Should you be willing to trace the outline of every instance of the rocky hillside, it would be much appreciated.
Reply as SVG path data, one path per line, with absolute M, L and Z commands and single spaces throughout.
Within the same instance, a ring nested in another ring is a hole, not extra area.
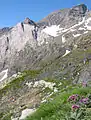
M 43 118 L 43 120 L 48 120 L 47 116 L 48 110 L 44 116 L 38 116 L 38 112 L 35 112 L 39 107 L 39 112 L 44 108 L 40 108 L 41 104 L 44 104 L 45 108 L 48 109 L 50 114 L 53 110 L 46 107 L 45 102 L 49 105 L 48 101 L 55 99 L 58 99 L 59 100 L 60 93 L 69 91 L 72 93 L 74 93 L 74 89 L 79 89 L 75 93 L 80 91 L 79 87 L 81 83 L 85 83 L 88 88 L 86 88 L 86 92 L 85 97 L 88 96 L 88 92 L 90 95 L 91 77 L 91 21 L 91 12 L 86 5 L 82 4 L 68 9 L 59 10 L 52 13 L 37 23 L 27 18 L 22 22 L 19 23 L 15 26 L 11 28 L 4 28 L 0 30 L 0 120 L 25 120 L 28 115 L 35 113 L 35 117 L 27 119 L 34 120 L 40 120 Z M 57 105 L 54 110 L 61 110 L 57 107 L 59 104 Z M 61 118 L 62 120 L 66 119 L 65 116 Z M 49 120 L 53 120 L 52 115 Z M 81 96 L 84 93 L 80 93 Z M 91 120 L 89 119 L 85 118 L 87 120 Z M 56 95 L 59 95 L 57 98 Z M 69 95 L 67 92 L 67 96 Z M 55 120 L 56 116 L 54 119 Z

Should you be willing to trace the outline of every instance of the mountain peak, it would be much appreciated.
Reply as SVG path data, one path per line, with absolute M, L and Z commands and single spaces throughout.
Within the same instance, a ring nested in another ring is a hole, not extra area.
M 86 13 L 87 7 L 85 4 L 80 4 L 73 7 L 73 9 L 74 9 L 78 10 L 76 9 L 80 10 L 81 9 L 85 11 Z
M 70 13 L 70 15 L 73 15 L 74 17 L 79 16 L 84 16 L 87 11 L 87 6 L 85 4 L 82 4 L 75 6 L 71 8 Z

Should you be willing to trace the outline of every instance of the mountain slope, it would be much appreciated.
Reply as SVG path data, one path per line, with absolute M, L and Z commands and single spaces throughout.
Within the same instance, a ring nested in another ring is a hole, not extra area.
M 57 111 L 61 110 L 58 106 L 59 106 L 60 98 L 63 105 L 62 99 L 59 94 L 62 92 L 66 94 L 66 92 L 71 90 L 72 93 L 74 93 L 74 88 L 78 89 L 77 94 L 80 92 L 79 84 L 85 82 L 88 87 L 85 90 L 89 92 L 84 95 L 90 94 L 91 78 L 91 23 L 90 25 L 91 19 L 91 11 L 88 10 L 86 5 L 82 4 L 73 7 L 70 9 L 65 9 L 53 12 L 45 18 L 37 23 L 27 18 L 22 22 L 11 28 L 6 28 L 1 30 L 0 35 L 0 119 L 3 120 L 18 120 L 26 119 L 26 116 L 31 114 L 34 112 L 35 113 L 33 118 L 30 117 L 29 119 L 36 120 L 42 119 L 41 116 L 45 120 L 49 118 L 49 120 L 53 119 L 53 115 L 55 110 L 57 106 Z M 44 103 L 45 109 L 49 110 L 46 113 L 42 111 L 45 116 L 39 115 L 35 115 L 41 113 L 35 112 L 38 108 L 40 112 L 43 109 L 40 107 L 41 103 Z M 50 100 L 54 99 L 54 104 L 56 95 L 58 95 L 58 103 L 56 107 L 52 107 L 50 101 Z M 45 102 L 47 102 L 51 109 L 46 107 Z M 61 118 L 59 114 L 58 120 Z M 65 116 L 61 119 L 66 119 Z M 67 98 L 68 94 L 67 92 L 67 96 L 63 96 Z M 70 104 L 65 104 L 68 106 Z M 48 118 L 47 116 L 48 113 Z M 52 113 L 53 110 L 53 114 Z

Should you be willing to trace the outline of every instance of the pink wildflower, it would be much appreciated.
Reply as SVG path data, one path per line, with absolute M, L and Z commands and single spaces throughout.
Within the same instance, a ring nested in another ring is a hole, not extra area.
M 87 87 L 87 82 L 82 82 L 82 86 L 85 87 Z
M 76 105 L 72 105 L 72 110 L 76 110 L 80 108 L 80 106 L 75 104 Z

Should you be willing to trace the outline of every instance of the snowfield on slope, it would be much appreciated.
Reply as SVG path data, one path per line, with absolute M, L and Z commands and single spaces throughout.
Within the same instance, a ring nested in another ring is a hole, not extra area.
M 72 28 L 74 28 L 78 26 L 79 26 L 85 22 L 85 18 L 84 16 L 82 21 L 81 21 L 77 24 L 76 24 L 71 27 L 67 29 L 63 28 L 60 28 L 60 25 L 56 26 L 58 25 L 53 25 L 49 27 L 48 26 L 44 29 L 42 31 L 47 34 L 52 36 L 55 37 L 59 36 L 61 33 L 64 33 L 68 31 L 69 32 L 70 31 L 74 31 L 76 30 Z
M 73 34 L 74 37 L 78 37 L 82 34 Z
M 49 27 L 45 27 L 47 28 L 43 29 L 43 33 L 44 31 L 45 33 L 55 37 L 58 36 L 58 31 L 62 31 L 64 29 L 59 27 L 61 25 L 56 26 L 58 25 L 53 25 Z
M 91 22 L 91 17 L 87 19 L 85 23 L 85 28 L 86 26 L 87 30 L 91 30 L 91 26 L 87 24 L 90 24 Z
M 2 81 L 8 77 L 8 69 L 4 70 L 0 73 L 0 81 Z

